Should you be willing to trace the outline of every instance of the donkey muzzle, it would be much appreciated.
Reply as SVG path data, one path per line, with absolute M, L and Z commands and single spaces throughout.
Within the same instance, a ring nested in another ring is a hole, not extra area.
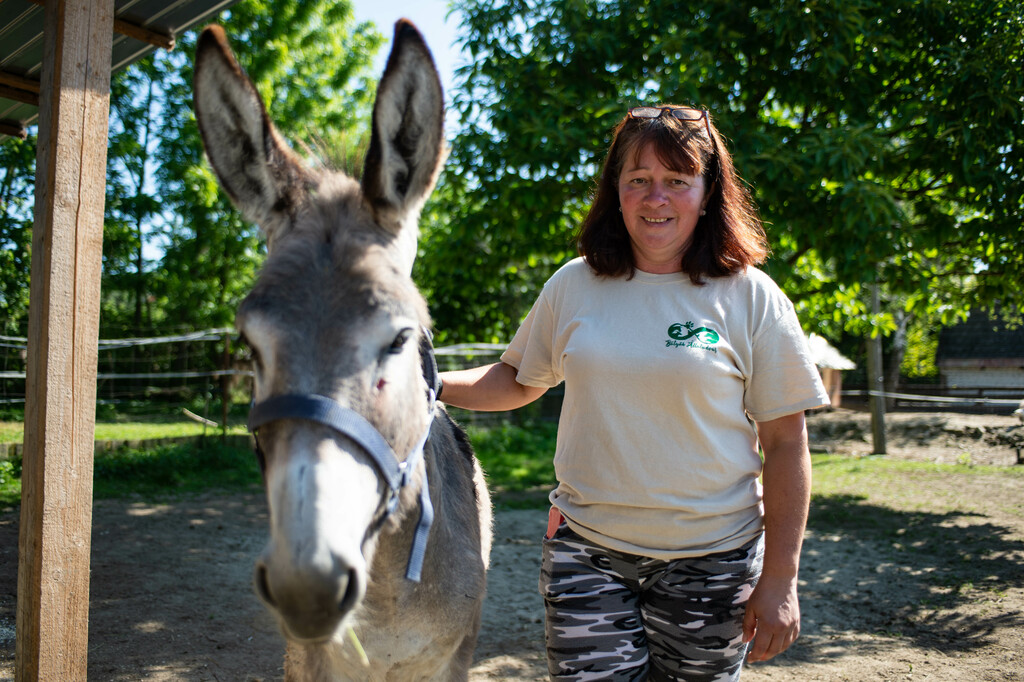
M 347 616 L 361 603 L 366 587 L 366 566 L 358 561 L 346 561 L 334 555 L 328 564 L 299 566 L 279 564 L 271 553 L 257 560 L 254 575 L 254 585 L 259 598 L 277 615 L 287 639 L 304 643 L 321 643 L 333 638 Z

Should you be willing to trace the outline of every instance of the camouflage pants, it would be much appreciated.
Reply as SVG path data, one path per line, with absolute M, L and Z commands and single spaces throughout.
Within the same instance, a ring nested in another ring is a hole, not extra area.
M 759 537 L 739 549 L 700 557 L 666 561 L 613 551 L 590 543 L 570 529 L 555 509 L 544 545 L 539 586 L 546 606 L 546 633 L 549 671 L 552 680 L 596 680 L 639 681 L 643 680 L 738 681 L 747 646 L 742 641 L 742 621 L 746 603 L 760 574 L 763 558 L 763 539 Z

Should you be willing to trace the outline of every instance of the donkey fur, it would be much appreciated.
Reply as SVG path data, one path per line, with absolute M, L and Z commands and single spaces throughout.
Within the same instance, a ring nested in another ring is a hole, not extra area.
M 280 420 L 262 428 L 271 536 L 255 572 L 257 592 L 278 619 L 287 642 L 286 680 L 466 680 L 480 623 L 491 537 L 491 505 L 482 474 L 465 435 L 438 404 L 431 418 L 418 347 L 429 321 L 426 304 L 411 280 L 420 210 L 432 190 L 443 161 L 443 94 L 430 53 L 416 28 L 400 20 L 374 108 L 372 138 L 361 183 L 340 173 L 311 170 L 302 164 L 275 129 L 256 90 L 237 63 L 222 29 L 210 26 L 198 40 L 194 84 L 196 116 L 211 165 L 224 189 L 247 219 L 261 225 L 270 253 L 253 289 L 239 308 L 236 325 L 254 350 L 256 401 L 287 393 L 321 394 L 364 415 L 403 460 L 430 424 L 429 439 L 413 485 L 402 493 L 397 512 L 383 520 L 384 486 L 369 458 L 344 435 L 305 420 Z M 425 475 L 435 511 L 421 583 L 407 581 L 405 573 Z M 371 662 L 365 668 L 347 637 L 353 627 Z

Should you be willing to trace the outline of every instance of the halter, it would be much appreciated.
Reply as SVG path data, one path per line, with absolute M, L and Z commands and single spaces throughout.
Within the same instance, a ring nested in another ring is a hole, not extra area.
M 283 419 L 303 419 L 324 425 L 347 437 L 360 446 L 373 462 L 388 487 L 388 498 L 385 505 L 385 520 L 397 507 L 401 491 L 411 482 L 416 467 L 423 458 L 424 450 L 433 422 L 438 384 L 438 372 L 429 331 L 424 329 L 420 350 L 424 376 L 428 386 L 428 424 L 423 434 L 405 460 L 401 461 L 379 431 L 361 415 L 331 399 L 317 394 L 289 394 L 274 396 L 252 406 L 247 426 L 253 434 L 256 444 L 255 450 L 261 470 L 265 474 L 265 457 L 258 440 L 258 429 L 268 423 Z M 415 582 L 420 582 L 427 541 L 434 516 L 425 467 L 420 497 L 420 516 L 413 541 L 405 578 Z

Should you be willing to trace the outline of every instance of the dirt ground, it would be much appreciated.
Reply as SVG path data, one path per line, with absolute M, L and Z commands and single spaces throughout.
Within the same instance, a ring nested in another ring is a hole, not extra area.
M 1020 477 L 995 474 L 973 475 L 967 485 L 936 476 L 907 485 L 898 502 L 880 507 L 842 498 L 812 510 L 801 569 L 803 635 L 787 653 L 771 662 L 748 667 L 744 681 L 865 680 L 1024 680 L 1024 486 Z M 251 564 L 263 545 L 267 518 L 261 490 L 244 493 L 210 494 L 164 504 L 135 501 L 98 501 L 94 509 L 89 666 L 90 681 L 249 681 L 281 679 L 282 644 L 274 624 L 250 590 Z M 546 514 L 535 510 L 499 510 L 484 621 L 471 680 L 544 680 L 542 604 L 535 587 Z M 1014 466 L 1022 429 L 1009 417 L 919 413 L 889 415 L 889 456 L 893 458 Z M 13 680 L 17 547 L 17 512 L 0 512 L 0 680 Z M 809 428 L 815 448 L 856 456 L 871 453 L 868 415 L 842 410 L 810 416 Z

